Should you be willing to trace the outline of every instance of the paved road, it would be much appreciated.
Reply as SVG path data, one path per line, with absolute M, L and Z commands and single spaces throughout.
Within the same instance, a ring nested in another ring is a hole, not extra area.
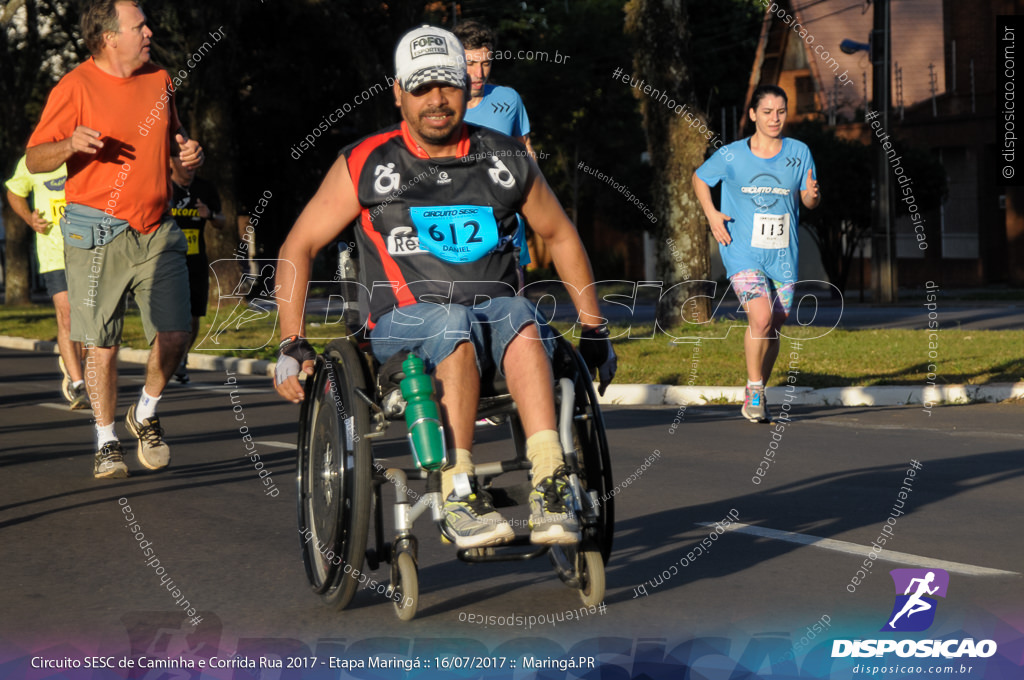
M 1000 652 L 976 678 L 1020 677 L 1021 616 L 1024 611 L 1024 551 L 1020 539 L 1020 504 L 1024 451 L 1020 405 L 994 404 L 935 408 L 930 417 L 918 408 L 796 408 L 770 459 L 771 429 L 737 419 L 734 407 L 694 407 L 682 413 L 670 408 L 606 408 L 617 480 L 639 473 L 616 493 L 618 520 L 604 611 L 558 622 L 558 614 L 580 607 L 578 596 L 559 582 L 546 560 L 488 566 L 460 564 L 427 525 L 421 525 L 421 610 L 413 623 L 399 624 L 383 596 L 363 590 L 344 613 L 329 611 L 305 585 L 294 506 L 295 406 L 280 403 L 263 378 L 239 379 L 242 413 L 279 494 L 269 497 L 243 447 L 223 374 L 196 371 L 191 385 L 170 387 L 159 408 L 174 449 L 171 469 L 144 475 L 133 460 L 128 480 L 100 482 L 91 479 L 90 413 L 67 413 L 60 404 L 53 357 L 0 349 L 0 463 L 5 483 L 0 508 L 0 612 L 0 677 L 51 677 L 25 667 L 31 656 L 80 658 L 87 653 L 177 658 L 252 656 L 366 658 L 389 650 L 407 659 L 454 653 L 513 657 L 597 654 L 607 677 L 680 677 L 683 663 L 692 664 L 695 677 L 728 678 L 737 669 L 762 670 L 766 677 L 852 678 L 853 659 L 828 659 L 828 646 L 807 655 L 823 638 L 877 639 L 894 603 L 893 568 L 944 567 L 951 582 L 929 632 L 894 635 L 996 639 Z M 171 596 L 124 523 L 122 505 L 127 504 L 180 595 Z M 349 677 L 324 665 L 313 672 L 219 670 L 203 677 Z M 864 554 L 902 502 L 881 557 L 849 592 Z M 123 367 L 121 415 L 142 381 L 140 366 Z M 523 616 L 523 625 L 470 624 L 471 616 Z M 203 620 L 193 629 L 176 600 L 186 598 Z M 479 447 L 479 460 L 500 455 L 507 445 L 502 440 Z M 134 678 L 190 677 L 167 671 L 135 669 Z M 900 501 L 911 458 L 922 464 Z M 406 457 L 399 443 L 382 444 L 380 455 Z M 712 523 L 737 516 L 720 537 Z M 804 637 L 795 662 L 782 656 Z M 557 622 L 525 625 L 529 618 L 550 616 Z M 532 677 L 520 666 L 501 677 Z M 765 657 L 778 661 L 773 676 Z

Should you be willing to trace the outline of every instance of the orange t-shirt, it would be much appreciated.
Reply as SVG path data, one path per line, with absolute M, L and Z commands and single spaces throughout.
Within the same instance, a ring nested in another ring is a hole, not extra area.
M 28 142 L 29 147 L 70 138 L 77 126 L 84 125 L 99 132 L 105 145 L 96 156 L 76 152 L 67 161 L 66 201 L 105 211 L 116 218 L 128 221 L 132 228 L 146 234 L 157 228 L 168 209 L 170 196 L 169 173 L 170 140 L 180 127 L 173 98 L 173 87 L 167 71 L 148 63 L 128 78 L 120 78 L 102 71 L 91 58 L 63 77 L 50 93 L 40 121 Z

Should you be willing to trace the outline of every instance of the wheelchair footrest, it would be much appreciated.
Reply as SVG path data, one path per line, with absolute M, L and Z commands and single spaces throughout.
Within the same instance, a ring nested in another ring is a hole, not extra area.
M 509 561 L 523 561 L 539 557 L 548 552 L 550 546 L 532 544 L 528 536 L 515 536 L 511 542 L 500 545 L 482 548 L 464 549 L 458 550 L 457 555 L 458 559 L 468 563 L 500 562 Z M 524 546 L 530 550 L 523 550 Z

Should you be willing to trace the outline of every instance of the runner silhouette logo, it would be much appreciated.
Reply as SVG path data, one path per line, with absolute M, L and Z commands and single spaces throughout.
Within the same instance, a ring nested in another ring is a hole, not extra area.
M 938 602 L 935 597 L 945 598 L 949 582 L 949 575 L 945 570 L 934 568 L 927 569 L 897 569 L 890 571 L 894 584 L 896 595 L 894 605 L 887 624 L 880 630 L 887 631 L 917 632 L 926 630 L 933 624 Z

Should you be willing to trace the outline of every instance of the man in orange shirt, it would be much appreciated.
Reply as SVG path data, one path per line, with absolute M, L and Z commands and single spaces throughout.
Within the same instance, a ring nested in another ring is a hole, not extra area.
M 127 477 L 128 472 L 114 427 L 117 382 L 116 357 L 121 339 L 126 291 L 131 290 L 140 308 L 146 336 L 152 347 L 141 397 L 128 410 L 127 427 L 138 439 L 138 461 L 148 469 L 161 469 L 169 463 L 169 450 L 154 409 L 187 344 L 191 325 L 185 236 L 167 214 L 170 190 L 168 178 L 170 153 L 176 153 L 186 167 L 199 167 L 204 157 L 198 142 L 189 139 L 176 114 L 172 81 L 165 70 L 150 64 L 150 30 L 140 6 L 129 0 L 92 0 L 84 7 L 81 24 L 83 39 L 92 57 L 64 76 L 51 93 L 26 151 L 29 172 L 47 172 L 67 162 L 66 211 L 61 223 L 65 241 L 65 259 L 72 313 L 72 337 L 88 347 L 86 381 L 95 416 L 97 451 L 94 462 L 95 478 Z

